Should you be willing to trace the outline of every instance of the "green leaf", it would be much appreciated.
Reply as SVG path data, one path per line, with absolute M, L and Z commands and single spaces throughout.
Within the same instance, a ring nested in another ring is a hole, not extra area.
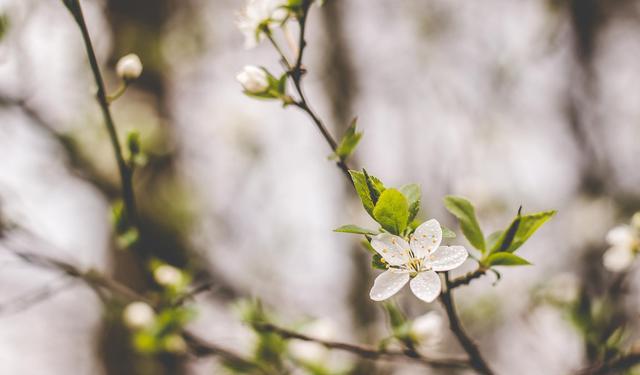
M 523 245 L 542 225 L 555 215 L 556 211 L 553 210 L 547 211 L 519 216 L 516 217 L 509 227 L 501 236 L 494 246 L 491 248 L 491 252 L 513 252 Z
M 456 233 L 452 230 L 448 228 L 441 225 L 442 233 L 442 237 L 445 238 L 456 238 Z
M 347 233 L 359 234 L 368 235 L 374 235 L 378 234 L 378 232 L 360 227 L 355 225 L 344 225 L 336 229 L 334 229 L 334 232 Z
M 405 315 L 398 307 L 395 303 L 391 302 L 385 302 L 383 306 L 384 306 L 389 318 L 389 322 L 393 330 L 395 330 L 400 328 L 407 323 L 407 319 Z
M 400 235 L 405 229 L 408 223 L 409 211 L 409 206 L 407 200 L 401 192 L 395 189 L 386 189 L 381 195 L 373 211 L 374 218 L 384 229 L 393 234 Z
M 505 252 L 500 252 L 492 254 L 483 262 L 488 266 L 511 266 L 532 265 L 527 260 L 516 255 L 511 253 Z
M 369 176 L 367 172 L 363 167 L 363 173 L 365 177 L 365 180 L 369 194 L 370 197 L 374 206 L 376 205 L 380 196 L 382 192 L 378 190 L 374 181 L 371 176 Z
M 359 171 L 349 170 L 355 188 L 357 193 L 360 198 L 364 208 L 373 218 L 373 210 L 375 205 L 372 199 L 370 192 L 369 185 L 372 185 L 378 195 L 379 196 L 385 189 L 384 185 L 375 177 L 369 175 L 369 179 L 366 178 L 364 173 Z M 370 180 L 370 184 L 367 184 L 367 180 Z
M 483 234 L 476 218 L 474 206 L 466 199 L 461 197 L 451 196 L 447 196 L 444 200 L 444 204 L 448 211 L 458 218 L 463 233 L 472 246 L 484 253 L 486 251 L 486 247 Z
M 334 159 L 338 159 L 343 161 L 347 159 L 353 152 L 361 139 L 363 134 L 362 132 L 357 132 L 356 129 L 357 118 L 354 118 L 349 126 L 346 131 L 337 147 L 335 152 L 330 158 Z
M 420 209 L 421 191 L 420 186 L 416 184 L 409 184 L 403 186 L 399 189 L 401 193 L 405 196 L 409 205 L 409 217 L 408 221 L 411 222 L 416 216 Z
M 503 231 L 498 231 L 491 233 L 486 239 L 486 243 L 488 248 L 490 249 L 494 249 L 496 247 L 499 240 L 503 233 Z

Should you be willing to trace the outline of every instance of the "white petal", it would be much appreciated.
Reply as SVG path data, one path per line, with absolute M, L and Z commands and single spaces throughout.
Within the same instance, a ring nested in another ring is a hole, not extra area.
M 384 233 L 376 236 L 371 240 L 371 245 L 385 260 L 388 264 L 396 266 L 403 265 L 409 262 L 410 258 L 409 253 L 410 246 L 403 238 L 390 234 Z
M 425 263 L 431 266 L 434 271 L 448 271 L 456 268 L 463 264 L 468 256 L 468 251 L 462 246 L 441 246 L 425 260 Z
M 432 302 L 438 297 L 441 292 L 441 283 L 440 278 L 436 272 L 430 271 L 419 273 L 419 274 L 411 280 L 410 287 L 415 296 L 422 300 L 426 302 Z
M 633 252 L 629 248 L 619 246 L 615 246 L 610 248 L 604 253 L 603 258 L 603 264 L 606 269 L 612 272 L 620 272 L 625 270 L 630 267 L 634 260 L 634 256 Z
M 439 246 L 442 240 L 442 230 L 439 222 L 434 218 L 423 223 L 415 230 L 410 242 L 411 249 L 417 258 L 422 258 L 436 250 Z
M 370 292 L 370 298 L 375 301 L 382 301 L 396 294 L 410 279 L 409 273 L 395 270 L 387 270 L 376 278 L 373 286 Z

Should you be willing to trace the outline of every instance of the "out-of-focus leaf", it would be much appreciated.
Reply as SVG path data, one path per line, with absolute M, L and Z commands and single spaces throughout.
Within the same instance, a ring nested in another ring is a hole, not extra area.
M 381 195 L 373 211 L 374 219 L 386 230 L 395 235 L 401 235 L 407 226 L 409 214 L 409 208 L 407 200 L 404 195 L 395 189 L 386 189 Z
M 357 132 L 356 129 L 357 118 L 354 118 L 351 123 L 347 129 L 340 142 L 336 149 L 335 153 L 329 158 L 333 159 L 346 160 L 354 151 L 357 145 L 361 139 L 363 134 L 362 132 Z
M 387 269 L 387 265 L 384 261 L 380 254 L 377 253 L 372 255 L 372 267 L 375 269 L 385 270 Z
M 374 235 L 378 234 L 378 232 L 371 230 L 359 227 L 360 226 L 353 225 L 349 224 L 351 225 L 345 225 L 338 228 L 334 229 L 334 232 L 347 233 L 359 234 L 368 235 Z
M 463 233 L 472 246 L 484 253 L 486 251 L 486 247 L 483 234 L 478 223 L 473 205 L 465 198 L 454 196 L 447 196 L 444 200 L 444 204 L 448 211 L 458 218 Z
M 441 225 L 442 233 L 442 237 L 445 238 L 456 238 L 456 233 L 452 230 L 446 227 Z

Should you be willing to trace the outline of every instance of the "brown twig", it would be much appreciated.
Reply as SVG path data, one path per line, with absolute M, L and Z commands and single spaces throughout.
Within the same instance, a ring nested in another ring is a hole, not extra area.
M 449 289 L 454 289 L 460 286 L 467 285 L 471 283 L 472 281 L 485 275 L 488 270 L 480 266 L 474 271 L 469 272 L 466 274 L 449 281 Z
M 416 352 L 411 350 L 380 350 L 367 346 L 327 340 L 312 337 L 268 323 L 254 323 L 251 325 L 258 331 L 274 333 L 285 339 L 291 339 L 317 343 L 327 348 L 349 352 L 363 358 L 374 360 L 378 359 L 396 361 L 398 360 L 414 362 L 426 366 L 436 368 L 469 368 L 469 361 L 459 358 L 430 358 L 423 356 Z
M 440 300 L 446 311 L 450 324 L 450 329 L 454 334 L 462 347 L 468 355 L 470 364 L 475 370 L 482 374 L 489 375 L 494 374 L 482 356 L 477 346 L 464 330 L 457 314 L 452 294 L 452 289 L 449 288 L 450 283 L 448 273 L 448 271 L 445 275 L 446 290 L 440 295 Z

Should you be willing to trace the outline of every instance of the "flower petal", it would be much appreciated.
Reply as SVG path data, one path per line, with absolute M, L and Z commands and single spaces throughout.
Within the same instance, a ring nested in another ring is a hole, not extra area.
M 441 246 L 424 261 L 431 266 L 434 271 L 448 271 L 458 267 L 464 263 L 468 256 L 467 250 L 462 246 Z
M 410 277 L 409 273 L 390 269 L 381 274 L 375 279 L 374 284 L 370 292 L 370 298 L 375 301 L 382 301 L 394 295 L 409 281 Z
M 422 272 L 412 279 L 410 283 L 410 288 L 416 297 L 426 302 L 432 302 L 441 294 L 441 283 L 440 278 L 436 272 L 430 271 Z
M 389 264 L 395 266 L 403 265 L 409 262 L 410 259 L 409 254 L 409 245 L 403 238 L 390 234 L 384 233 L 376 236 L 371 240 L 371 245 L 385 260 Z
M 410 241 L 410 245 L 413 252 L 417 258 L 422 258 L 436 250 L 442 241 L 442 230 L 439 222 L 435 219 L 430 219 L 419 226 L 415 231 Z
M 611 272 L 621 272 L 625 270 L 631 266 L 634 261 L 634 255 L 632 251 L 626 247 L 619 246 L 615 246 L 608 249 L 603 255 L 603 263 L 605 268 Z

